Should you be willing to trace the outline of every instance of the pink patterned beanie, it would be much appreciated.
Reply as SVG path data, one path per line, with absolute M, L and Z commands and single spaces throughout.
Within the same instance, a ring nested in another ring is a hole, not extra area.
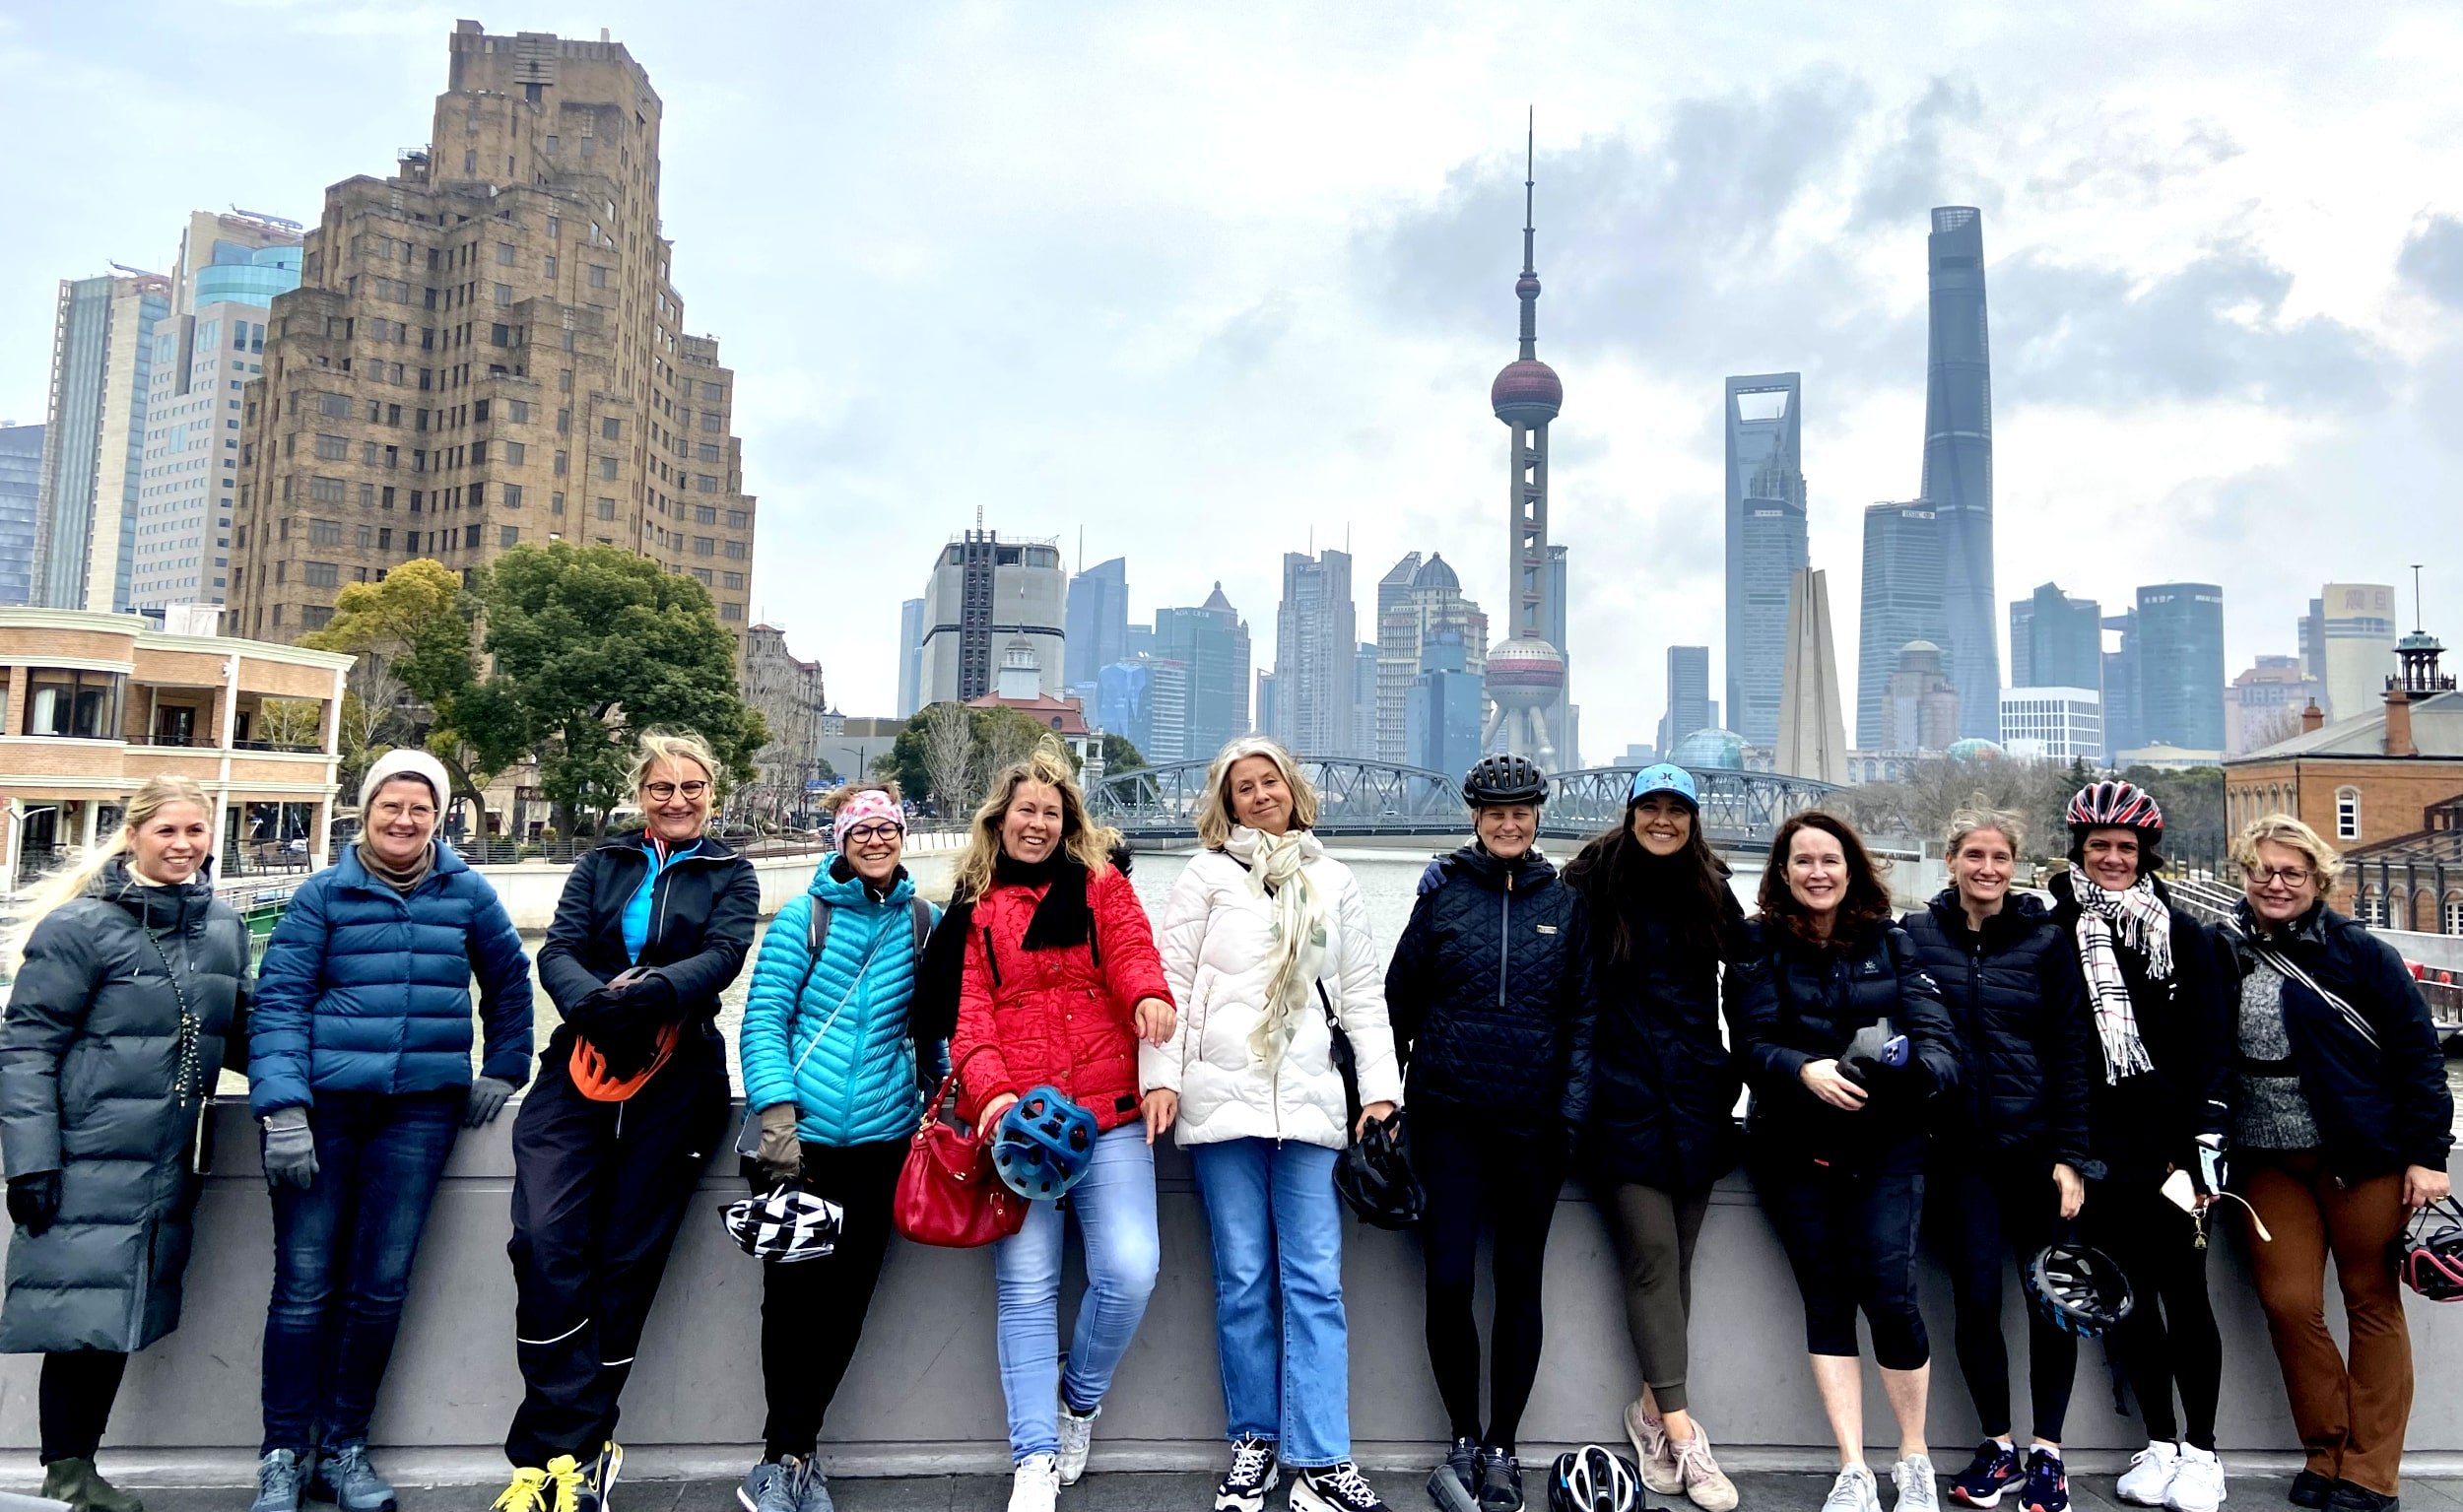
M 887 822 L 902 831 L 907 826 L 900 803 L 885 790 L 871 789 L 852 794 L 835 812 L 833 826 L 833 845 L 842 851 L 845 847 L 847 834 L 853 828 L 869 822 Z

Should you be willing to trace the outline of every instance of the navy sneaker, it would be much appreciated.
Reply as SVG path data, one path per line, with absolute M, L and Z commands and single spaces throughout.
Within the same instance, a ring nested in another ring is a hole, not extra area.
M 1439 1512 L 1478 1512 L 1479 1446 L 1471 1437 L 1455 1437 L 1444 1459 L 1432 1472 L 1428 1482 L 1428 1495 Z
M 2036 1447 L 2029 1452 L 2022 1502 L 2026 1512 L 2067 1512 L 2069 1505 L 2063 1457 Z
M 2005 1491 L 2024 1479 L 2026 1472 L 2018 1451 L 1988 1438 L 1979 1445 L 1970 1464 L 1954 1479 L 1951 1487 L 1951 1496 L 1962 1505 L 1978 1508 L 1996 1508 Z

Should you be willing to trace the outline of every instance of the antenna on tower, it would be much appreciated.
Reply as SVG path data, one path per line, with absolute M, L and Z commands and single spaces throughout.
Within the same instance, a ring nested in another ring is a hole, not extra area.
M 2422 608 L 2421 573 L 2423 563 L 2411 563 L 2415 576 L 2416 616 L 2416 633 L 2425 633 L 2425 621 Z

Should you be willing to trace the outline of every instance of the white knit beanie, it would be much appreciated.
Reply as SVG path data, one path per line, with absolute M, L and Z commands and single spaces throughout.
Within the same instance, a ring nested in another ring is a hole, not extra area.
M 440 811 L 451 788 L 448 774 L 443 764 L 433 756 L 415 748 L 398 748 L 385 754 L 371 764 L 360 787 L 359 806 L 364 812 L 372 798 L 388 779 L 400 776 L 418 778 L 430 786 L 434 801 Z

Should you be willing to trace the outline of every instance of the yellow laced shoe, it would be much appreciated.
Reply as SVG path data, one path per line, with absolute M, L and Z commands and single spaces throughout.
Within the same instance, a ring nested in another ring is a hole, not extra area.
M 545 1473 L 546 1479 L 552 1484 L 553 1493 L 547 1512 L 581 1512 L 584 1496 L 589 1490 L 585 1478 L 573 1455 L 558 1455 L 550 1460 Z
M 545 1489 L 549 1473 L 534 1467 L 518 1467 L 513 1472 L 509 1484 L 492 1504 L 491 1512 L 547 1512 Z M 568 1458 L 565 1463 L 569 1467 L 570 1462 Z

